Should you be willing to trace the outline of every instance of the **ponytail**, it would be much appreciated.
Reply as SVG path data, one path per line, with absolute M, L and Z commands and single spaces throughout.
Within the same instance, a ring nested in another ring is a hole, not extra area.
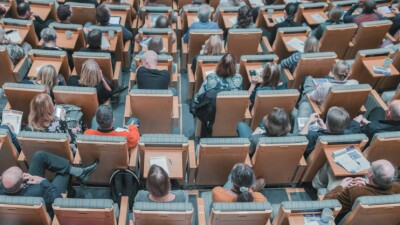
M 237 202 L 253 202 L 253 196 L 249 191 L 250 188 L 246 187 L 240 187 L 240 193 L 237 198 L 236 201 Z
M 289 23 L 293 23 L 294 21 L 294 17 L 297 11 L 297 5 L 293 3 L 290 3 L 286 5 L 285 10 L 285 11 L 287 15 L 287 19 L 286 19 Z
M 254 198 L 251 192 L 251 189 L 255 181 L 255 176 L 253 170 L 247 165 L 243 163 L 240 163 L 235 165 L 231 173 L 231 180 L 233 185 L 233 189 L 238 195 L 236 201 L 237 202 L 252 202 Z

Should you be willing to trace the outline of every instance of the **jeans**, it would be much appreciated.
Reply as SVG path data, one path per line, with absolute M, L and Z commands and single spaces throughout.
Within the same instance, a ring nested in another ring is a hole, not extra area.
M 52 183 L 54 187 L 62 193 L 66 192 L 69 181 L 70 175 L 69 176 L 70 165 L 68 160 L 50 153 L 42 151 L 37 151 L 33 156 L 30 165 L 28 173 L 35 176 L 45 177 L 45 170 L 56 173 L 56 176 L 51 183 Z
M 239 122 L 237 125 L 237 132 L 240 138 L 241 137 L 246 138 L 250 138 L 252 136 L 253 132 L 253 131 L 248 124 L 247 124 L 243 122 Z

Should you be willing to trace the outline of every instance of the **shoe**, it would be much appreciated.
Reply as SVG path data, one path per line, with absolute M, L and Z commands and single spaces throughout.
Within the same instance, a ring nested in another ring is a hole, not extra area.
M 79 182 L 84 184 L 88 181 L 90 176 L 96 169 L 98 164 L 98 160 L 97 159 L 94 163 L 86 167 L 82 168 L 83 170 L 81 175 L 77 177 L 77 178 Z
M 266 182 L 264 178 L 260 178 L 258 179 L 257 179 L 255 184 L 252 188 L 254 192 L 257 192 L 264 188 L 264 187 L 266 184 Z

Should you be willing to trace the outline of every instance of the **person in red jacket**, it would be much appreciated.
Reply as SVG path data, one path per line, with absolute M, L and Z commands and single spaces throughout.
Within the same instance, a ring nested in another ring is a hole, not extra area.
M 100 105 L 96 112 L 96 121 L 99 126 L 97 130 L 93 129 L 89 129 L 84 132 L 85 135 L 89 135 L 112 136 L 122 136 L 126 137 L 128 146 L 129 148 L 133 148 L 137 146 L 140 136 L 140 134 L 137 126 L 131 123 L 124 128 L 114 128 L 113 125 L 114 122 L 113 113 L 111 106 L 105 105 Z

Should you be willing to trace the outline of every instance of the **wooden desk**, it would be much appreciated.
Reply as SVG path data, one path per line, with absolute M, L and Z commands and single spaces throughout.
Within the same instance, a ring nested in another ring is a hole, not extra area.
M 160 52 L 169 53 L 169 44 L 168 35 L 158 35 L 154 34 L 152 35 L 145 35 L 143 36 L 143 40 L 149 37 L 158 36 L 160 36 L 162 38 L 163 42 L 163 50 Z M 171 49 L 171 53 L 176 53 L 177 51 L 176 41 L 171 43 L 172 44 Z M 146 47 L 139 45 L 140 47 L 138 48 L 144 51 L 147 51 L 147 47 Z M 171 37 L 172 39 L 172 34 Z
M 127 14 L 126 11 L 119 11 L 113 10 L 115 11 L 111 11 L 111 16 L 119 16 L 121 18 L 120 23 L 121 26 L 125 26 L 127 18 Z
M 231 22 L 233 21 L 230 21 L 231 18 L 237 18 L 237 13 L 229 12 L 220 12 L 222 15 L 225 29 L 228 29 L 230 28 L 235 24 Z
M 17 26 L 9 25 L 5 25 L 4 28 L 4 30 L 18 30 L 21 40 L 17 42 L 16 41 L 15 43 L 19 45 L 21 45 L 24 41 L 25 43 L 25 40 L 29 31 L 27 27 L 23 26 Z M 12 39 L 11 41 L 15 42 L 14 41 Z
M 202 77 L 204 81 L 206 77 L 208 73 L 208 72 L 212 71 L 216 71 L 215 70 L 217 66 L 217 64 L 205 64 L 201 67 L 202 71 L 202 75 L 203 75 Z
M 323 149 L 330 167 L 332 169 L 333 173 L 336 177 L 345 177 L 352 176 L 350 177 L 358 176 L 362 176 L 368 174 L 368 170 L 360 171 L 359 173 L 353 174 L 350 173 L 346 170 L 340 166 L 335 163 L 332 154 L 335 151 L 342 149 L 342 147 L 328 147 Z M 355 147 L 360 153 L 361 151 L 356 145 Z
M 197 13 L 188 13 L 187 16 L 187 22 L 186 20 L 188 28 L 194 23 L 196 22 L 200 22 L 199 21 Z
M 182 158 L 182 150 L 178 149 L 180 150 L 146 150 L 144 154 L 144 166 L 143 177 L 147 179 L 148 172 L 151 166 L 150 163 L 150 159 L 153 157 L 160 157 L 164 156 L 167 160 L 167 164 L 169 172 L 169 177 L 173 179 L 183 179 Z
M 50 13 L 52 8 L 51 9 L 50 5 L 35 4 L 31 4 L 30 7 L 32 12 L 36 14 L 38 16 L 44 21 L 46 20 Z
M 157 18 L 162 15 L 164 15 L 168 16 L 167 14 L 163 13 L 148 13 L 147 16 L 146 20 L 145 18 L 145 23 L 148 28 L 152 28 L 156 25 L 155 24 L 156 19 L 154 19 L 154 22 L 153 20 L 154 23 L 151 23 L 151 19 L 153 15 L 153 17 L 157 17 Z
M 252 79 L 250 74 L 250 70 L 256 70 L 264 67 L 262 66 L 263 62 L 262 62 L 254 62 L 250 63 L 245 63 L 245 67 L 247 75 L 248 80 L 251 85 Z
M 371 76 L 376 78 L 385 77 L 399 76 L 400 74 L 398 70 L 392 65 L 394 64 L 390 64 L 389 67 L 390 68 L 392 73 L 390 76 L 386 76 L 382 74 L 378 74 L 374 73 L 373 68 L 375 66 L 383 66 L 383 63 L 385 58 L 373 58 L 369 59 L 366 59 L 362 60 L 362 62 L 364 66 L 368 71 Z
M 56 70 L 56 71 L 58 75 L 62 64 L 62 63 L 61 59 L 57 59 L 37 57 L 33 62 L 33 63 L 28 73 L 28 78 L 36 78 L 37 75 L 36 68 L 41 66 L 49 64 L 54 66 Z
M 56 30 L 57 38 L 57 46 L 60 47 L 70 50 L 74 50 L 79 36 L 78 31 L 70 31 L 73 33 L 71 37 L 71 39 L 67 39 L 66 35 L 64 30 Z M 42 38 L 38 44 L 39 46 L 43 46 L 43 40 Z
M 286 36 L 282 37 L 284 44 L 285 42 L 285 47 L 288 52 L 291 53 L 297 52 L 297 50 L 289 45 L 287 44 L 291 39 L 296 38 L 300 39 L 301 41 L 305 42 L 305 41 L 307 37 L 304 34 L 303 36 L 297 35 L 289 35 L 291 36 Z
M 270 30 L 272 28 L 277 24 L 276 19 L 276 18 L 280 18 L 278 17 L 284 18 L 284 12 L 282 11 L 276 11 L 278 12 L 274 12 L 271 17 L 273 19 L 271 23 L 270 19 L 269 21 L 270 17 L 268 17 L 268 12 L 264 12 L 263 16 L 267 26 Z
M 201 77 L 196 71 L 195 75 L 195 88 L 194 93 L 197 93 L 201 86 L 203 82 L 206 77 L 206 72 L 211 71 L 215 71 L 216 67 L 217 67 L 217 63 L 211 63 L 207 64 L 203 64 L 201 67 Z M 198 69 L 195 70 L 197 71 Z
M 303 16 L 308 25 L 312 26 L 316 26 L 320 24 L 325 22 L 328 18 L 325 14 L 322 8 L 321 9 L 309 10 L 304 11 Z M 319 22 L 317 21 L 311 16 L 315 14 L 317 14 L 321 16 L 324 20 Z
M 289 225 L 304 225 L 304 215 L 302 214 L 292 214 L 288 217 Z M 335 222 L 333 221 L 332 220 L 331 225 L 335 225 Z M 312 213 L 315 214 L 317 213 Z

